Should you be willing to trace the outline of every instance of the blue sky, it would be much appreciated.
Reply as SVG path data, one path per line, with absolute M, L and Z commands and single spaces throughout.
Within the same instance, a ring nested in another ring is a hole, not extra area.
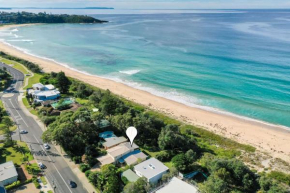
M 74 7 L 97 6 L 102 6 L 113 7 L 117 9 L 131 8 L 134 9 L 148 9 L 152 8 L 159 9 L 240 9 L 247 8 L 245 9 L 254 8 L 290 8 L 290 1 L 286 0 L 8 0 L 0 0 L 0 7 L 25 7 L 29 6 L 40 7 Z

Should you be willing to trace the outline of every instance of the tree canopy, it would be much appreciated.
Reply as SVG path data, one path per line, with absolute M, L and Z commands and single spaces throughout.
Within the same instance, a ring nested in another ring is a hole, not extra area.
M 84 15 L 78 15 L 58 14 L 48 14 L 45 12 L 36 13 L 22 12 L 10 12 L 12 13 L 6 12 L 0 12 L 0 21 L 2 21 L 2 23 L 14 23 L 18 24 L 31 23 L 103 23 L 107 21 L 105 21 L 99 20 L 93 17 L 88 16 Z

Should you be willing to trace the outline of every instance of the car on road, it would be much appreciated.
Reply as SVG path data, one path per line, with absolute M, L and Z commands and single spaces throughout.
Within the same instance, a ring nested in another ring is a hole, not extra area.
M 50 146 L 46 143 L 45 142 L 44 147 L 46 150 L 50 149 Z
M 43 163 L 39 162 L 38 164 L 41 169 L 45 169 L 46 167 Z
M 71 188 L 76 188 L 77 186 L 78 185 L 74 182 L 70 180 L 69 179 L 68 184 L 69 184 Z
M 20 130 L 20 134 L 27 134 L 29 132 L 25 130 Z

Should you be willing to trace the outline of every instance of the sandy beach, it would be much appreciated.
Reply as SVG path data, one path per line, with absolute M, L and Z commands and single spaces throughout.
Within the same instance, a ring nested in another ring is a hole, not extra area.
M 288 162 L 290 161 L 290 131 L 286 130 L 285 128 L 256 121 L 244 119 L 234 116 L 211 112 L 200 109 L 187 106 L 183 104 L 153 95 L 147 92 L 132 88 L 132 87 L 106 79 L 81 73 L 60 65 L 54 62 L 23 53 L 23 52 L 0 42 L 0 50 L 14 56 L 28 60 L 37 64 L 42 67 L 45 72 L 52 72 L 50 71 L 58 72 L 63 71 L 66 75 L 80 80 L 103 89 L 108 89 L 116 94 L 140 104 L 147 106 L 152 109 L 165 113 L 170 116 L 191 124 L 202 127 L 210 131 L 235 140 L 242 143 L 251 145 L 262 151 L 270 152 L 271 156 L 281 158 Z M 1 29 L 9 27 L 15 27 L 12 25 L 10 26 L 0 27 Z

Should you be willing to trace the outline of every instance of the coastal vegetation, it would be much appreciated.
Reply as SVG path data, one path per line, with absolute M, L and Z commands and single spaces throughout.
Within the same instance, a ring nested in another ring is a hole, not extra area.
M 38 23 L 103 23 L 107 21 L 105 21 L 99 20 L 89 16 L 82 15 L 78 15 L 58 14 L 48 14 L 44 12 L 43 13 L 39 13 L 19 12 L 10 12 L 12 13 L 4 12 L 0 12 L 0 21 L 1 23 L 10 24 L 17 24 Z
M 63 72 L 57 73 L 54 72 L 41 74 L 40 82 L 44 84 L 52 84 L 57 87 L 61 88 L 63 96 L 75 97 L 77 101 L 82 101 L 82 106 L 75 111 L 67 110 L 61 112 L 59 116 L 54 116 L 52 107 L 37 107 L 36 111 L 41 120 L 48 126 L 47 130 L 43 133 L 43 142 L 54 142 L 60 145 L 75 163 L 81 163 L 81 169 L 95 187 L 103 192 L 113 193 L 116 192 L 147 192 L 152 188 L 142 177 L 134 183 L 125 182 L 120 177 L 120 173 L 133 166 L 124 167 L 110 164 L 101 167 L 100 171 L 90 171 L 89 168 L 93 167 L 97 162 L 97 157 L 105 154 L 98 134 L 106 130 L 111 130 L 118 135 L 125 136 L 126 127 L 135 126 L 138 130 L 138 136 L 134 142 L 146 153 L 150 156 L 155 157 L 170 167 L 170 173 L 163 176 L 162 181 L 165 182 L 179 172 L 186 174 L 197 171 L 205 175 L 200 178 L 194 177 L 193 179 L 198 185 L 201 192 L 211 193 L 220 192 L 239 192 L 286 193 L 289 185 L 289 179 L 288 174 L 273 171 L 267 172 L 258 172 L 249 166 L 248 162 L 242 162 L 240 158 L 245 155 L 254 154 L 258 151 L 252 146 L 241 144 L 233 140 L 217 135 L 202 128 L 197 127 L 184 123 L 113 94 L 108 90 L 102 90 L 72 78 L 67 77 Z M 110 122 L 109 128 L 102 128 L 99 123 L 104 119 Z M 93 109 L 98 109 L 98 111 L 93 111 Z

